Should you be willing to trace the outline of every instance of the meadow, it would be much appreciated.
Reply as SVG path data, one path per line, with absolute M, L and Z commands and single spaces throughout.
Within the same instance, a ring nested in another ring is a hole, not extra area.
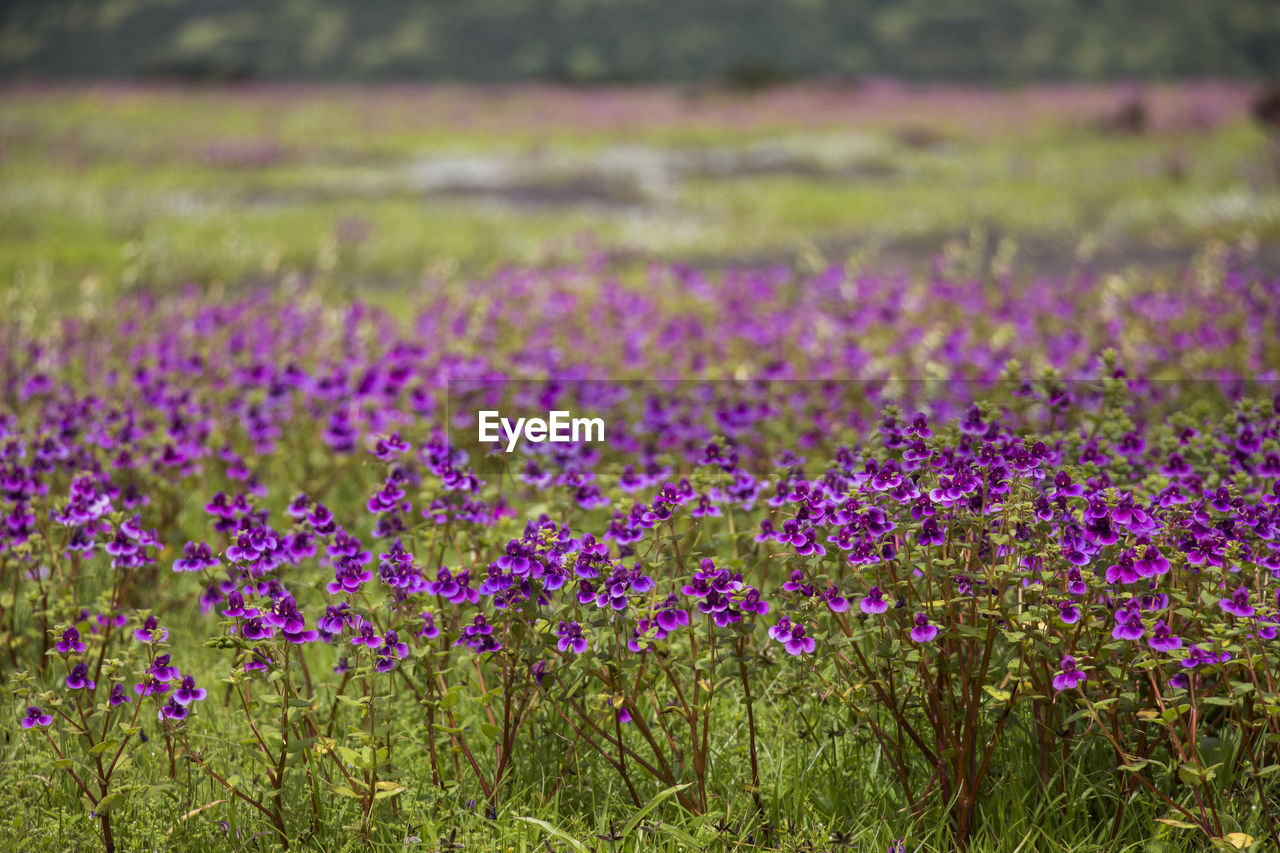
M 1280 843 L 1280 374 L 1280 168 L 1275 141 L 1248 116 L 1249 90 L 1224 84 L 985 91 L 876 84 L 782 88 L 748 96 L 712 89 L 11 87 L 0 104 L 0 278 L 8 283 L 0 375 L 0 769 L 0 832 L 17 850 L 493 850 L 1262 851 Z M 599 415 L 606 440 L 492 447 L 476 440 L 478 411 Z

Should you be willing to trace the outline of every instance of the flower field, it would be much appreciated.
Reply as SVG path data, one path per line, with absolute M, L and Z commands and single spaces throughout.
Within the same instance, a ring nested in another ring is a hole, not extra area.
M 0 663 L 4 687 L 0 831 L 24 849 L 191 850 L 1128 850 L 1273 849 L 1280 837 L 1280 279 L 1235 231 L 1172 271 L 1139 265 L 1105 274 L 1012 271 L 998 259 L 941 258 L 926 271 L 883 272 L 809 256 L 805 263 L 702 266 L 588 250 L 566 260 L 441 275 L 390 300 L 348 286 L 361 267 L 193 284 L 146 280 L 37 311 L 16 291 L 0 339 Z M 478 411 L 585 413 L 605 423 L 604 440 L 486 445 L 475 436 Z

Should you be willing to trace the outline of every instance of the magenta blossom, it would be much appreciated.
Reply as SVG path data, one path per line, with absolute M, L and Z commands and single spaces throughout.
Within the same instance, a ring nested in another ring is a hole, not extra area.
M 134 637 L 139 642 L 148 644 L 153 643 L 162 642 L 167 639 L 168 633 L 166 629 L 158 627 L 158 623 L 154 615 L 149 615 L 144 622 L 143 627 L 134 631 Z
M 871 615 L 882 614 L 888 610 L 888 603 L 883 600 L 883 593 L 879 586 L 872 585 L 869 590 L 867 595 L 860 600 L 859 605 L 862 612 Z
M 914 622 L 915 627 L 911 628 L 910 635 L 911 639 L 917 643 L 928 643 L 935 639 L 939 632 L 938 628 L 929 623 L 927 615 L 922 612 L 918 612 L 915 617 Z
M 1224 611 L 1240 618 L 1247 618 L 1254 615 L 1255 609 L 1249 602 L 1250 593 L 1246 587 L 1241 585 L 1234 591 L 1229 599 L 1219 599 L 1219 607 Z
M 1075 658 L 1070 655 L 1065 655 L 1060 662 L 1060 673 L 1053 678 L 1053 687 L 1058 691 L 1075 689 L 1087 679 L 1087 674 L 1077 668 Z
M 587 650 L 588 644 L 582 634 L 582 629 L 579 623 L 575 621 L 561 621 L 556 632 L 558 636 L 557 647 L 562 653 L 571 651 L 575 654 L 582 654 Z
M 53 719 L 51 715 L 43 712 L 39 707 L 33 706 L 28 706 L 26 714 L 22 719 L 20 724 L 23 729 L 29 729 L 35 726 L 49 726 Z
M 189 675 L 184 677 L 179 687 L 174 693 L 172 697 L 172 701 L 184 706 L 188 705 L 194 701 L 200 701 L 206 698 L 207 693 L 206 689 L 196 687 L 194 678 Z

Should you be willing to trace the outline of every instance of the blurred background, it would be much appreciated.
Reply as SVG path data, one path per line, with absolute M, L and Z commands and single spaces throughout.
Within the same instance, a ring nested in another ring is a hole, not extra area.
M 972 275 L 1018 269 L 1029 275 L 1064 275 L 1128 267 L 1175 267 L 1208 250 L 1280 270 L 1280 88 L 1280 4 L 1270 0 L 771 0 L 476 0 L 409 3 L 389 0 L 96 0 L 10 0 L 0 6 L 0 279 L 23 294 L 89 295 L 137 286 L 230 286 L 287 276 L 326 280 L 366 293 L 398 294 L 432 280 L 603 252 L 622 263 L 673 260 L 699 265 L 854 263 L 868 268 L 915 270 L 953 263 Z

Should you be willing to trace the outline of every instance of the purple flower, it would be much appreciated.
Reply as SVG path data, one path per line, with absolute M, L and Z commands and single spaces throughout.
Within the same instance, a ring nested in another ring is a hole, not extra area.
M 879 586 L 873 585 L 868 591 L 868 595 L 862 598 L 859 603 L 860 608 L 863 613 L 870 615 L 874 615 L 881 614 L 887 611 L 889 604 L 883 600 L 883 593 Z
M 172 701 L 184 706 L 188 705 L 193 701 L 200 701 L 206 698 L 207 693 L 206 689 L 196 687 L 194 679 L 191 675 L 184 677 L 179 687 L 171 697 Z
M 57 650 L 63 654 L 80 653 L 84 652 L 86 647 L 80 640 L 80 636 L 78 630 L 73 626 L 66 629 L 63 633 L 61 639 L 56 645 Z
M 1170 566 L 1168 559 L 1163 556 L 1159 548 L 1152 546 L 1148 546 L 1141 557 L 1135 561 L 1134 565 L 1139 574 L 1145 578 L 1166 574 L 1169 570 Z
M 433 639 L 441 635 L 441 631 L 436 624 L 434 615 L 428 611 L 422 611 L 419 616 L 423 621 L 423 627 L 416 635 L 428 639 Z
M 141 696 L 147 696 L 166 693 L 170 688 L 169 684 L 149 676 L 145 680 L 135 685 L 134 692 Z
M 27 706 L 26 714 L 22 719 L 20 724 L 23 729 L 29 729 L 35 726 L 49 726 L 52 722 L 52 716 L 43 712 L 39 707 L 33 706 Z
M 375 662 L 375 670 L 381 672 L 388 672 L 394 668 L 396 661 L 401 660 L 408 656 L 409 652 L 408 645 L 400 641 L 395 630 L 388 630 L 385 637 L 383 646 L 377 652 L 377 658 Z
M 580 624 L 575 621 L 566 622 L 562 620 L 556 632 L 558 637 L 557 648 L 562 652 L 567 652 L 571 650 L 575 654 L 581 654 L 587 650 L 588 644 L 583 636 Z
M 72 669 L 65 679 L 66 686 L 71 689 L 85 689 L 92 690 L 96 688 L 96 683 L 88 677 L 89 672 L 88 667 L 85 663 L 78 663 Z
M 806 653 L 812 653 L 816 647 L 816 641 L 812 638 L 806 636 L 806 630 L 802 624 L 796 623 L 790 623 L 789 629 L 785 635 L 775 637 L 783 642 L 786 650 L 789 654 L 796 656 Z M 780 627 L 782 619 L 776 628 Z
M 354 593 L 360 590 L 363 584 L 373 579 L 373 571 L 360 563 L 356 559 L 349 557 L 344 557 L 335 564 L 335 580 L 326 584 L 326 590 L 331 594 Z
M 167 682 L 180 678 L 181 674 L 178 668 L 170 664 L 170 656 L 168 653 L 157 656 L 153 664 L 149 667 L 148 672 L 150 676 L 158 681 Z
M 1162 652 L 1170 652 L 1182 647 L 1182 639 L 1172 633 L 1164 620 L 1158 620 L 1153 627 L 1151 636 L 1148 641 L 1148 645 L 1154 650 Z
M 805 581 L 804 571 L 800 569 L 795 569 L 791 574 L 789 580 L 783 583 L 782 588 L 787 591 L 792 592 L 798 592 L 807 597 L 811 597 L 815 594 L 815 590 L 813 586 Z
M 934 518 L 927 518 L 922 524 L 917 534 L 917 540 L 920 546 L 937 545 L 944 544 L 946 540 L 945 534 Z
M 930 624 L 926 613 L 918 612 L 915 617 L 914 623 L 915 627 L 911 629 L 910 636 L 913 641 L 919 643 L 927 643 L 932 641 L 938 635 L 939 631 L 937 627 Z
M 192 572 L 215 568 L 220 564 L 219 560 L 212 555 L 212 551 L 209 545 L 204 543 L 187 542 L 184 546 L 182 557 L 174 561 L 172 569 L 176 572 Z
M 1112 632 L 1112 637 L 1119 640 L 1134 641 L 1141 640 L 1145 633 L 1140 613 L 1135 603 L 1134 607 L 1121 609 L 1116 612 L 1116 624 Z
M 1225 651 L 1217 654 L 1206 650 L 1193 643 L 1188 650 L 1187 656 L 1179 662 L 1184 668 L 1192 669 L 1202 664 L 1209 665 L 1226 662 L 1232 657 L 1230 653 Z
M 492 635 L 493 627 L 487 623 L 485 616 L 478 612 L 474 617 L 471 625 L 464 626 L 461 635 L 454 645 L 466 645 L 478 654 L 498 651 L 503 647 Z
M 476 604 L 479 600 L 479 592 L 469 586 L 470 576 L 468 570 L 463 570 L 455 576 L 445 567 L 441 567 L 438 571 L 436 581 L 425 583 L 424 588 L 428 594 L 439 596 L 455 604 L 467 603 Z
M 246 607 L 243 595 L 237 590 L 232 589 L 227 596 L 227 601 L 228 607 L 221 611 L 223 615 L 229 616 L 235 618 L 246 618 L 258 616 L 259 612 L 256 608 Z
M 1059 618 L 1066 624 L 1074 624 L 1079 621 L 1081 613 L 1075 603 L 1069 600 L 1065 600 L 1059 603 Z
M 274 636 L 275 630 L 271 627 L 265 624 L 261 618 L 255 616 L 244 619 L 243 623 L 240 627 L 240 634 L 247 639 L 255 641 L 268 639 Z
M 1221 599 L 1218 606 L 1224 611 L 1241 618 L 1247 618 L 1253 616 L 1255 612 L 1255 608 L 1249 604 L 1250 591 L 1242 584 L 1232 594 L 1231 599 Z
M 839 592 L 838 587 L 833 585 L 818 595 L 820 599 L 825 600 L 831 611 L 838 613 L 846 612 L 849 608 L 848 602 Z
M 337 605 L 328 605 L 325 614 L 317 619 L 317 628 L 326 634 L 331 635 L 338 635 L 349 625 L 355 624 L 351 612 L 349 603 L 343 602 Z
M 112 688 L 108 701 L 111 707 L 115 707 L 125 703 L 129 703 L 133 700 L 124 692 L 123 685 L 116 683 Z
M 374 624 L 357 615 L 355 623 L 355 634 L 351 642 L 355 645 L 362 645 L 371 650 L 378 648 L 383 643 L 383 637 L 375 633 Z
M 751 587 L 746 587 L 746 593 L 737 603 L 738 609 L 745 613 L 758 615 L 762 616 L 768 613 L 770 609 L 769 603 L 761 599 L 759 590 Z M 661 621 L 661 613 L 658 620 Z
M 144 622 L 143 627 L 134 631 L 134 636 L 137 641 L 148 644 L 153 643 L 162 642 L 167 639 L 168 633 L 166 629 L 160 628 L 154 615 L 149 615 Z
M 169 702 L 160 708 L 159 715 L 160 719 L 180 720 L 184 719 L 188 716 L 189 710 L 186 705 L 178 702 L 175 696 L 169 698 Z
M 1060 671 L 1053 679 L 1053 687 L 1058 691 L 1075 689 L 1087 679 L 1087 674 L 1076 668 L 1076 662 L 1074 656 L 1066 655 L 1060 660 Z

